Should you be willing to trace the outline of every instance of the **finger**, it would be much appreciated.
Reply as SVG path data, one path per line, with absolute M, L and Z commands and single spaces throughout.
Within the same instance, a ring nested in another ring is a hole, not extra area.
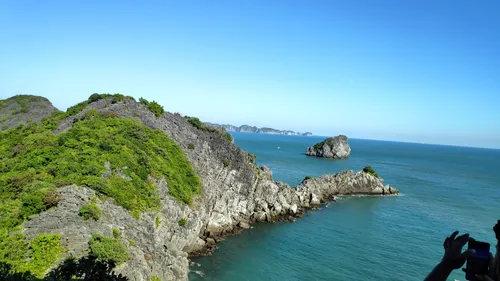
M 456 241 L 455 245 L 460 248 L 462 248 L 469 240 L 469 234 L 464 234 L 456 238 L 455 243 Z
M 460 255 L 460 259 L 465 261 L 466 260 L 471 257 L 472 257 L 472 256 L 475 252 L 475 250 L 473 249 L 468 249 L 468 250 L 464 252 Z
M 449 245 L 450 237 L 447 237 L 444 242 L 443 245 L 444 248 L 447 249 L 448 249 Z
M 450 238 L 450 242 L 454 240 L 457 235 L 458 235 L 459 231 L 454 231 L 456 232 L 453 232 L 449 238 Z

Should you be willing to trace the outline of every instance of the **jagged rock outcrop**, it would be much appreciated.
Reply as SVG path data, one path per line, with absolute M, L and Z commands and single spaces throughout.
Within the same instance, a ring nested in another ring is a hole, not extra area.
M 339 159 L 344 159 L 348 158 L 351 152 L 351 149 L 348 143 L 348 139 L 345 135 L 340 135 L 332 138 L 328 138 L 323 141 L 318 143 L 313 146 L 309 147 L 306 151 L 306 155 L 319 157 Z
M 253 157 L 216 133 L 195 128 L 179 114 L 166 113 L 157 117 L 141 104 L 130 99 L 113 104 L 109 98 L 90 103 L 82 112 L 63 120 L 55 132 L 64 132 L 72 127 L 75 119 L 81 118 L 87 111 L 92 109 L 115 114 L 120 117 L 137 118 L 148 127 L 164 132 L 182 148 L 202 181 L 203 194 L 194 200 L 191 206 L 180 203 L 170 196 L 168 184 L 163 180 L 155 181 L 161 202 L 161 210 L 142 213 L 137 220 L 127 210 L 113 203 L 113 199 L 102 200 L 96 197 L 94 191 L 86 187 L 71 185 L 60 188 L 60 200 L 58 206 L 28 220 L 23 225 L 28 239 L 39 233 L 56 233 L 62 236 L 61 242 L 68 250 L 63 258 L 72 255 L 77 257 L 88 254 L 88 241 L 93 233 L 112 235 L 113 228 L 120 229 L 122 242 L 127 245 L 132 258 L 116 268 L 116 272 L 128 276 L 130 280 L 150 280 L 153 275 L 163 280 L 188 280 L 188 255 L 203 254 L 214 247 L 224 236 L 249 227 L 252 222 L 290 220 L 300 216 L 306 209 L 316 207 L 320 204 L 335 199 L 335 196 L 356 194 L 369 195 L 390 195 L 399 193 L 396 189 L 383 185 L 381 180 L 366 173 L 348 171 L 305 180 L 295 188 L 281 182 L 274 182 L 270 168 L 256 166 Z M 99 221 L 85 220 L 78 216 L 78 208 L 94 200 L 103 213 Z M 185 218 L 185 226 L 178 223 Z
M 58 111 L 49 100 L 43 97 L 27 95 L 18 95 L 5 100 L 0 100 L 0 131 L 16 127 L 20 125 L 26 125 L 30 123 L 38 123 L 44 118 L 51 115 L 53 112 Z

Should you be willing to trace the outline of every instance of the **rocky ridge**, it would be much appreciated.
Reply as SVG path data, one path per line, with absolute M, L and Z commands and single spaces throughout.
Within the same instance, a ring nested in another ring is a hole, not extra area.
M 253 157 L 216 133 L 200 130 L 191 125 L 179 114 L 165 113 L 158 118 L 143 105 L 131 100 L 111 104 L 110 98 L 91 103 L 79 113 L 62 121 L 55 132 L 62 132 L 70 129 L 76 119 L 80 118 L 89 110 L 114 113 L 120 117 L 137 118 L 148 127 L 162 131 L 175 141 L 185 152 L 189 160 L 202 180 L 203 192 L 191 206 L 179 203 L 168 194 L 168 185 L 163 179 L 156 182 L 162 208 L 157 212 L 144 212 L 137 220 L 126 210 L 114 204 L 112 199 L 102 200 L 95 197 L 95 191 L 85 187 L 72 185 L 60 188 L 61 198 L 58 207 L 44 212 L 23 224 L 28 239 L 38 233 L 56 233 L 62 235 L 61 244 L 69 250 L 63 257 L 87 255 L 88 241 L 93 233 L 112 235 L 113 227 L 121 230 L 121 240 L 128 245 L 132 259 L 114 269 L 118 273 L 122 273 L 131 280 L 151 280 L 153 275 L 163 280 L 188 280 L 189 254 L 204 254 L 226 235 L 248 227 L 251 222 L 290 220 L 300 216 L 305 210 L 335 199 L 335 196 L 359 194 L 366 195 L 393 195 L 399 193 L 396 189 L 383 185 L 380 180 L 366 173 L 348 171 L 305 180 L 295 188 L 281 182 L 274 182 L 270 169 L 255 165 Z M 94 199 L 104 213 L 99 221 L 83 220 L 78 216 L 78 209 Z M 179 221 L 185 218 L 186 224 L 181 226 Z
M 18 95 L 5 100 L 0 100 L 0 131 L 16 127 L 20 125 L 26 125 L 30 123 L 38 123 L 44 118 L 51 115 L 54 112 L 58 111 L 50 102 L 47 98 L 28 95 Z
M 328 138 L 323 141 L 318 143 L 313 146 L 307 148 L 306 155 L 326 158 L 343 159 L 348 158 L 351 152 L 351 149 L 348 143 L 348 138 L 343 135 L 339 135 L 339 136 Z

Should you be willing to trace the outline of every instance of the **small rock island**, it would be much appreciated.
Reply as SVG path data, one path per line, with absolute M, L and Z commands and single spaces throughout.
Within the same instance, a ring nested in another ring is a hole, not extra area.
M 306 155 L 320 157 L 338 159 L 347 159 L 351 153 L 351 149 L 349 145 L 347 136 L 343 135 L 339 135 L 339 136 L 328 138 L 321 142 L 317 143 L 313 146 L 309 147 L 306 151 Z

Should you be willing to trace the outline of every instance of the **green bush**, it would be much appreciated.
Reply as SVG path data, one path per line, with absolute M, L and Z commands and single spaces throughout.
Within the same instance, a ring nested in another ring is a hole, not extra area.
M 131 239 L 128 240 L 130 246 L 137 247 L 137 245 L 135 241 Z
M 121 233 L 118 229 L 114 228 L 113 227 L 112 233 L 113 231 L 113 236 L 114 238 L 119 239 L 121 237 Z
M 202 129 L 203 124 L 202 123 L 199 118 L 195 117 L 193 117 L 185 116 L 184 118 L 192 125 L 198 129 Z
M 112 104 L 118 103 L 119 102 L 123 102 L 125 100 L 125 96 L 121 94 L 117 94 L 119 93 L 113 95 Z
M 91 103 L 97 101 L 101 99 L 101 96 L 99 94 L 95 93 L 93 94 L 88 98 L 88 102 Z
M 147 106 L 149 105 L 149 101 L 141 97 L 140 99 L 139 97 L 139 102 L 144 105 Z
M 190 143 L 189 145 L 188 143 L 188 149 L 194 150 L 195 148 L 194 144 Z
M 38 277 L 41 278 L 52 265 L 54 263 L 58 260 L 60 256 L 66 249 L 60 245 L 60 241 L 61 237 L 56 234 L 38 234 L 34 239 L 30 241 L 29 246 L 29 258 L 27 262 L 24 266 L 21 266 L 22 271 L 29 271 L 34 274 Z
M 187 223 L 187 222 L 186 218 L 182 218 L 178 221 L 178 225 L 182 227 L 184 227 Z
M 363 168 L 363 172 L 367 173 L 375 177 L 380 178 L 379 176 L 374 169 L 370 166 L 367 166 Z
M 164 109 L 161 105 L 154 101 L 153 101 L 148 104 L 148 110 L 152 112 L 156 117 L 160 117 L 164 113 Z
M 22 204 L 20 209 L 20 213 L 19 213 L 21 218 L 26 219 L 34 215 L 46 210 L 47 208 L 43 201 L 45 193 L 45 192 L 39 190 L 32 193 L 30 193 L 24 194 L 22 198 L 21 199 Z
M 226 132 L 223 136 L 224 136 L 224 138 L 231 142 L 233 141 L 233 139 L 232 135 Z
M 308 180 L 313 178 L 310 176 L 307 176 L 303 179 L 305 180 L 303 181 Z
M 59 199 L 60 194 L 58 190 L 48 190 L 45 194 L 43 198 L 43 202 L 47 209 L 52 207 L 56 207 L 58 205 Z
M 92 203 L 82 206 L 79 211 L 79 215 L 82 217 L 86 220 L 90 219 L 91 218 L 95 220 L 96 222 L 101 217 L 102 213 L 102 212 L 94 201 Z
M 155 275 L 152 275 L 151 277 L 151 281 L 162 281 L 160 278 Z
M 158 228 L 159 227 L 161 223 L 161 219 L 159 215 L 157 215 L 155 221 L 156 228 Z
M 121 243 L 118 239 L 104 236 L 99 234 L 93 234 L 93 235 L 89 242 L 90 250 L 93 255 L 96 256 L 97 260 L 105 262 L 114 262 L 118 265 L 123 263 L 130 259 L 131 256 L 126 246 Z

